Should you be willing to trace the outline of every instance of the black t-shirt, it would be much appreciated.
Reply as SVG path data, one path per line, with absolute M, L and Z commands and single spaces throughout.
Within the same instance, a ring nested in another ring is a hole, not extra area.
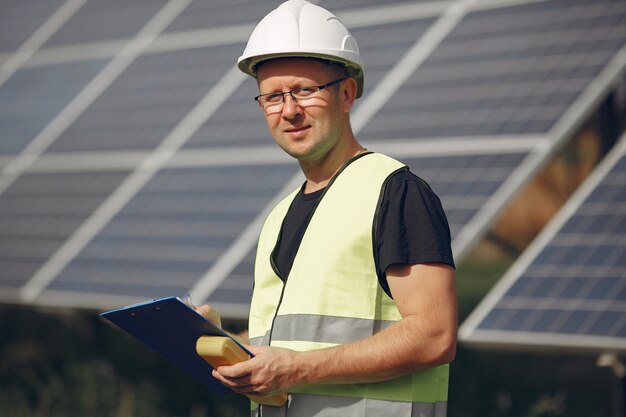
M 391 296 L 384 271 L 393 264 L 442 263 L 454 267 L 449 226 L 439 198 L 425 181 L 415 175 L 408 170 L 402 170 L 393 174 L 387 181 L 378 211 L 376 230 L 376 247 L 378 256 L 377 273 L 381 285 L 387 294 Z M 279 244 L 272 255 L 280 276 L 284 278 L 288 276 L 302 238 L 318 203 L 323 194 L 324 189 L 308 194 L 304 194 L 304 185 L 292 203 L 283 222 Z

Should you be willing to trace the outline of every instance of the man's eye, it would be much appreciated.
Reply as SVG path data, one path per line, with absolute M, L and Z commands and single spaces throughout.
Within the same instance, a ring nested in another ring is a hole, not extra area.
M 313 94 L 317 91 L 317 87 L 305 87 L 293 91 L 292 93 L 297 97 L 307 97 Z
M 263 96 L 265 101 L 270 103 L 274 103 L 282 101 L 282 98 L 283 94 L 281 93 L 272 93 L 274 94 L 270 94 Z

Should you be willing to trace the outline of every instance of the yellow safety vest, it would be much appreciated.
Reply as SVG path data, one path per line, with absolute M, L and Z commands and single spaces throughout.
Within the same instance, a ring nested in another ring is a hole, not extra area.
M 325 190 L 305 232 L 286 283 L 278 277 L 272 265 L 271 255 L 278 241 L 283 220 L 299 189 L 294 191 L 277 205 L 268 216 L 260 235 L 255 265 L 255 282 L 249 320 L 249 336 L 253 344 L 275 346 L 304 351 L 330 347 L 371 336 L 402 318 L 393 301 L 382 289 L 377 279 L 374 246 L 377 207 L 386 181 L 394 172 L 407 167 L 392 158 L 376 153 L 358 155 L 337 173 Z M 369 416 L 403 417 L 407 416 L 442 417 L 446 415 L 448 383 L 448 364 L 393 380 L 379 383 L 309 385 L 292 389 L 290 403 L 284 407 L 261 406 L 263 417 L 282 416 L 306 417 Z

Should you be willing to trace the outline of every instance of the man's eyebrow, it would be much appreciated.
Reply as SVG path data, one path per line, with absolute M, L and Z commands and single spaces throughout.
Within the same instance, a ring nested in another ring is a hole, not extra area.
M 261 95 L 277 93 L 291 91 L 293 90 L 302 88 L 307 87 L 317 86 L 318 84 L 313 81 L 296 81 L 288 87 L 284 87 L 284 89 L 282 89 L 278 88 L 274 90 L 269 88 L 267 92 L 261 92 L 261 90 L 259 87 L 259 91 Z

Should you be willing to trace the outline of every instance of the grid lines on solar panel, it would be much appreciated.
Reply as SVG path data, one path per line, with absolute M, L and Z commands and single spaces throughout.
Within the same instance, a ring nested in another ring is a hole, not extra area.
M 377 0 L 323 0 L 317 3 L 322 7 L 327 8 L 332 11 L 337 11 L 347 9 L 366 8 L 364 7 L 380 6 L 381 2 Z M 415 1 L 397 0 L 392 0 L 385 2 L 386 6 L 407 4 L 416 3 Z M 423 3 L 427 3 L 427 0 L 422 0 Z
M 250 77 L 246 77 L 242 84 L 223 102 L 210 119 L 205 122 L 202 126 L 190 139 L 186 144 L 184 148 L 241 146 L 248 145 L 273 145 L 261 112 L 257 104 L 252 98 L 258 94 L 258 88 L 255 80 Z
M 95 75 L 102 69 L 106 62 L 99 60 L 37 67 L 25 68 L 19 70 L 0 87 L 0 150 L 0 154 L 16 154 L 22 151 L 54 118 Z
M 157 146 L 167 135 L 231 67 L 236 55 L 232 48 L 222 47 L 210 47 L 188 50 L 184 50 L 139 56 L 123 74 L 87 109 L 78 118 L 46 151 L 51 152 L 93 151 L 112 150 L 146 150 Z
M 166 30 L 167 33 L 203 29 L 209 27 L 215 27 L 248 23 L 253 25 L 269 12 L 279 5 L 282 2 L 269 2 L 265 0 L 227 0 L 213 1 L 195 0 L 174 20 Z
M 137 34 L 142 27 L 165 5 L 166 0 L 136 0 L 132 1 L 118 0 L 101 1 L 97 0 L 88 0 L 64 26 L 59 30 L 46 42 L 45 46 L 51 46 L 129 38 Z
M 626 42 L 626 6 L 623 2 L 595 2 L 586 4 L 557 0 L 495 9 L 470 12 L 361 132 L 361 139 L 373 139 L 383 136 L 391 138 L 465 136 L 547 133 L 565 111 Z
M 0 262 L 2 266 L 0 273 L 0 287 L 11 288 L 20 288 L 42 264 L 53 254 L 87 217 L 125 177 L 125 172 L 111 173 L 47 174 L 28 174 L 20 176 L 0 197 Z
M 479 330 L 497 330 L 507 332 L 529 332 L 552 334 L 619 337 L 626 337 L 626 157 L 623 156 L 577 210 L 508 290 L 494 308 L 479 325 Z
M 364 96 L 373 89 L 394 64 L 398 62 L 408 50 L 426 31 L 434 21 L 434 19 L 417 19 L 404 22 L 397 22 L 392 24 L 370 25 L 349 30 L 357 40 L 365 70 L 365 83 Z
M 453 239 L 468 221 L 476 215 L 483 205 L 497 190 L 515 167 L 522 161 L 526 154 L 513 153 L 515 154 L 489 155 L 473 155 L 438 157 L 410 158 L 399 158 L 409 166 L 413 173 L 424 179 L 441 199 L 450 227 Z
M 248 306 L 252 296 L 254 269 L 254 261 L 256 253 L 256 247 L 254 247 L 243 259 L 233 271 L 228 276 L 211 294 L 207 300 L 209 304 L 217 306 L 221 304 L 237 304 L 241 306 Z
M 295 172 L 296 166 L 242 166 L 163 170 L 158 173 L 84 249 L 72 262 L 49 286 L 50 290 L 144 297 L 157 297 L 183 293 L 191 288 L 223 253 L 252 220 L 262 211 L 272 197 Z
M 52 0 L 44 2 L 26 2 L 22 0 L 4 0 L 0 5 L 0 52 L 10 51 L 18 49 L 64 2 L 63 0 Z

